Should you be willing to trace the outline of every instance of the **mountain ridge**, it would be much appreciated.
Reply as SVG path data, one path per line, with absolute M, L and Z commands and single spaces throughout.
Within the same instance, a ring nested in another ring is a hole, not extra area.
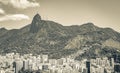
M 2 35 L 0 35 L 0 53 L 3 54 L 1 53 L 17 52 L 22 54 L 29 53 L 38 54 L 43 53 L 47 53 L 52 58 L 59 58 L 61 57 L 70 55 L 81 49 L 84 50 L 85 47 L 89 47 L 90 49 L 91 45 L 92 47 L 93 48 L 88 50 L 88 53 L 90 54 L 92 49 L 97 49 L 100 48 L 98 53 L 97 53 L 95 57 L 103 54 L 100 53 L 104 50 L 103 49 L 107 47 L 108 50 L 112 48 L 113 49 L 117 52 L 116 50 L 120 50 L 119 46 L 120 44 L 120 33 L 113 30 L 114 29 L 108 28 L 101 28 L 96 26 L 92 23 L 88 23 L 81 25 L 68 26 L 64 26 L 61 24 L 54 22 L 55 21 L 42 20 L 41 16 L 38 14 L 37 14 L 33 17 L 33 21 L 28 25 L 20 29 L 16 29 L 10 30 L 0 31 L 1 34 L 2 32 Z M 111 44 L 112 42 L 112 44 L 117 43 L 117 46 L 113 46 L 109 45 Z M 87 55 L 83 57 L 86 57 L 88 54 L 85 54 Z M 113 40 L 109 40 L 110 39 L 111 39 Z M 109 41 L 111 42 L 110 44 Z M 111 53 L 110 51 L 109 53 Z M 107 54 L 106 55 L 107 57 Z M 112 57 L 112 54 L 111 55 Z M 78 57 L 77 58 L 78 60 Z

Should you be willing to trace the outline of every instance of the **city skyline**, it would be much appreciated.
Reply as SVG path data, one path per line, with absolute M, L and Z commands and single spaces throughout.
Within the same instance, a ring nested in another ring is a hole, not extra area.
M 114 58 L 110 58 L 110 59 L 106 57 L 98 58 L 87 60 L 88 59 L 76 60 L 74 59 L 69 57 L 65 57 L 57 59 L 50 59 L 48 55 L 46 54 L 43 55 L 43 54 L 35 56 L 32 54 L 27 54 L 21 55 L 18 53 L 9 53 L 5 55 L 0 55 L 0 59 L 5 60 L 0 62 L 1 63 L 0 68 L 1 66 L 0 71 L 0 73 L 7 73 L 5 72 L 13 73 L 116 73 L 117 71 L 115 72 L 114 69 L 114 65 L 116 64 L 114 60 Z
M 92 1 L 84 0 L 86 1 L 80 0 L 65 0 L 67 1 L 62 0 L 58 1 L 59 0 L 50 0 L 52 1 L 46 0 L 5 0 L 7 1 L 0 0 L 0 28 L 4 27 L 8 29 L 18 29 L 23 27 L 31 23 L 31 21 L 33 17 L 36 13 L 39 13 L 41 16 L 43 20 L 49 20 L 57 22 L 65 26 L 75 25 L 79 25 L 90 22 L 94 23 L 97 26 L 105 28 L 106 27 L 112 28 L 117 31 L 120 32 L 120 28 L 119 26 L 120 22 L 119 21 L 120 17 L 119 13 L 120 11 L 119 7 L 120 3 L 120 1 L 112 1 L 114 0 L 105 1 L 101 0 L 103 1 L 90 0 Z

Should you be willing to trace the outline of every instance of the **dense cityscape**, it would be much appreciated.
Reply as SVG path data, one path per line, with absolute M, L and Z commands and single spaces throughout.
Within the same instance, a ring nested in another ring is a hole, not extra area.
M 75 60 L 68 57 L 67 58 L 53 59 L 49 59 L 48 55 L 43 55 L 43 54 L 35 56 L 31 54 L 27 54 L 21 55 L 18 53 L 9 53 L 5 55 L 1 55 L 0 58 L 0 73 L 118 73 L 120 72 L 118 68 L 120 67 L 120 65 L 114 62 L 114 58 L 107 59 L 109 58 L 105 57 L 103 58 L 89 59 L 91 60 L 84 59 L 80 61 Z

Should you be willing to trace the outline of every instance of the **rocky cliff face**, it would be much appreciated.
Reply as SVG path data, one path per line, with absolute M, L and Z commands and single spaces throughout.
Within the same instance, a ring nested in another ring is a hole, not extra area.
M 106 51 L 104 50 L 106 47 L 111 50 L 111 48 L 115 50 L 120 50 L 120 46 L 119 48 L 120 42 L 120 33 L 117 32 L 109 28 L 100 28 L 96 26 L 92 23 L 87 23 L 80 26 L 77 25 L 73 26 L 63 26 L 60 24 L 52 21 L 48 21 L 42 20 L 40 15 L 38 14 L 36 14 L 33 18 L 33 20 L 30 25 L 24 27 L 20 29 L 8 30 L 4 29 L 0 29 L 0 53 L 17 52 L 22 54 L 27 53 L 31 53 L 35 54 L 46 53 L 52 58 L 58 58 L 72 54 L 79 50 L 84 50 L 85 47 L 90 48 L 90 49 L 86 51 L 88 52 L 84 54 L 81 56 L 85 57 L 89 55 L 93 56 L 93 55 L 98 56 L 102 56 L 102 52 L 103 53 Z M 93 52 L 96 50 L 98 52 Z M 109 52 L 110 53 L 113 51 Z M 90 54 L 94 54 L 92 55 Z M 112 45 L 113 44 L 115 45 Z
M 33 18 L 33 20 L 31 24 L 30 32 L 34 33 L 38 32 L 38 31 L 42 26 L 41 16 L 38 14 L 36 14 Z

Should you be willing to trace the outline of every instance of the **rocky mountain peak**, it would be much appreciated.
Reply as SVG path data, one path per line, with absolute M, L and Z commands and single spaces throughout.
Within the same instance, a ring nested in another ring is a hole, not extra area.
M 80 26 L 82 27 L 97 27 L 93 24 L 95 23 L 88 22 L 90 23 L 86 23 L 82 25 Z
M 30 32 L 34 33 L 37 32 L 38 32 L 40 26 L 42 19 L 41 21 L 41 16 L 38 14 L 36 14 L 33 18 L 31 25 Z
M 8 30 L 5 28 L 0 28 L 1 32 L 3 30 Z
M 99 27 L 96 26 L 92 23 L 87 23 L 80 26 L 80 27 L 83 32 L 87 32 L 99 30 Z
M 33 20 L 37 20 L 40 21 L 41 20 L 41 16 L 37 13 L 33 18 Z

